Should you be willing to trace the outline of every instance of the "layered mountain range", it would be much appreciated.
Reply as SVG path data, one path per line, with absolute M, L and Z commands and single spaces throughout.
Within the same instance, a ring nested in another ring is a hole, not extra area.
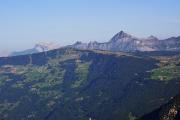
M 100 43 L 96 41 L 85 43 L 79 42 L 79 41 L 72 45 L 64 46 L 65 47 L 69 47 L 79 49 L 87 49 L 91 50 L 95 49 L 100 50 L 119 51 L 161 51 L 180 51 L 180 36 L 178 37 L 172 37 L 167 39 L 161 40 L 154 36 L 150 36 L 146 38 L 141 38 L 135 37 L 131 35 L 124 32 L 125 31 L 120 31 L 120 32 L 113 36 L 108 42 Z M 61 46 L 56 43 L 48 42 L 50 43 L 46 43 L 40 42 L 42 43 L 38 43 L 32 48 L 21 51 L 8 53 L 6 52 L 0 52 L 0 56 L 2 57 L 9 56 L 14 56 L 30 54 L 47 51 L 50 50 L 60 48 Z
M 149 37 L 144 39 L 138 38 L 128 34 L 123 31 L 120 31 L 120 32 L 113 36 L 110 40 L 110 41 L 102 43 L 94 42 L 87 43 L 77 42 L 74 44 L 69 47 L 71 47 L 81 49 L 97 49 L 102 50 L 119 51 L 179 51 L 180 49 L 180 37 L 172 37 L 167 39 L 161 40 L 160 41 L 157 37 L 151 36 Z

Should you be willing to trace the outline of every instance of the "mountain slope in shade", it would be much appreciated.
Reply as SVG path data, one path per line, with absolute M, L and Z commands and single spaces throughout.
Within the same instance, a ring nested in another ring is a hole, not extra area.
M 132 36 L 122 31 L 120 31 L 120 32 L 113 36 L 111 40 L 107 42 L 103 43 L 99 43 L 95 41 L 96 42 L 84 43 L 78 42 L 68 47 L 71 47 L 81 49 L 97 49 L 102 50 L 119 51 L 179 51 L 180 49 L 180 37 L 174 37 L 163 40 L 159 40 L 159 39 L 153 36 L 147 37 L 149 38 L 142 39 Z
M 161 107 L 146 115 L 145 115 L 141 118 L 138 120 L 180 120 L 180 94 L 178 95 L 173 98 L 166 104 L 161 106 Z
M 33 47 L 35 48 L 24 50 L 25 51 L 13 52 L 8 56 L 14 56 L 23 55 L 36 53 L 41 52 L 43 52 L 55 49 L 59 48 L 60 46 L 56 44 L 51 42 L 49 43 L 44 43 L 42 42 L 37 44 Z
M 130 113 L 134 116 L 138 117 L 155 109 L 168 101 L 171 97 L 176 95 L 180 91 L 179 70 L 180 59 L 179 52 L 146 52 L 130 53 L 118 52 L 116 53 L 108 51 L 91 50 L 78 50 L 65 48 L 30 55 L 16 56 L 14 57 L 0 58 L 0 118 L 6 120 L 32 120 L 87 120 L 90 118 L 97 120 L 127 120 Z M 169 74 L 164 74 L 165 72 Z

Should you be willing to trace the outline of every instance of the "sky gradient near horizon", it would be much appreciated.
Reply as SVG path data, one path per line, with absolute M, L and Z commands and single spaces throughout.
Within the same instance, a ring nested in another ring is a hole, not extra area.
M 81 41 L 85 42 L 92 41 L 98 41 L 100 42 L 107 41 L 116 33 L 122 30 L 128 33 L 138 37 L 147 37 L 151 34 L 160 38 L 164 38 L 174 36 L 180 36 L 180 0 L 0 0 L 0 51 L 16 51 L 25 49 L 30 48 L 36 43 L 41 42 L 57 42 L 62 45 L 72 44 L 76 41 Z

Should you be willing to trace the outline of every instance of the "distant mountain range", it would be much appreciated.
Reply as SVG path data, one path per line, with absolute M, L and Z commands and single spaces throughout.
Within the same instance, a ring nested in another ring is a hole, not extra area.
M 113 36 L 111 40 L 110 38 L 110 41 L 102 43 L 95 42 L 91 42 L 87 43 L 77 42 L 75 44 L 68 46 L 71 47 L 81 49 L 97 49 L 102 50 L 119 51 L 179 51 L 180 49 L 180 36 L 178 37 L 172 37 L 167 39 L 161 40 L 160 40 L 156 37 L 152 36 L 148 36 L 150 37 L 144 39 L 138 38 L 128 34 L 123 31 L 120 31 L 120 32 Z
M 47 43 L 42 42 L 37 44 L 33 47 L 35 48 L 28 49 L 23 51 L 15 52 L 10 53 L 9 56 L 15 56 L 22 55 L 31 54 L 35 53 L 48 51 L 51 50 L 56 49 L 60 47 L 58 44 L 52 43 L 53 42 Z
M 180 51 L 180 36 L 178 37 L 173 37 L 162 40 L 161 40 L 154 36 L 150 36 L 146 38 L 141 38 L 135 37 L 131 35 L 124 32 L 125 31 L 120 31 L 120 32 L 114 35 L 108 42 L 100 43 L 96 41 L 92 42 L 86 43 L 79 42 L 79 41 L 72 45 L 64 46 L 68 48 L 85 49 L 93 50 L 94 49 L 99 50 L 118 51 L 124 51 L 128 52 L 135 51 Z M 5 56 L 3 57 L 10 56 L 14 56 L 30 54 L 47 51 L 55 49 L 60 48 L 60 45 L 58 45 L 55 43 L 39 43 L 35 45 L 34 48 L 28 49 L 21 51 L 8 53 L 2 52 L 0 52 L 0 56 Z
M 7 51 L 0 51 L 0 57 L 5 57 L 9 56 L 10 53 Z

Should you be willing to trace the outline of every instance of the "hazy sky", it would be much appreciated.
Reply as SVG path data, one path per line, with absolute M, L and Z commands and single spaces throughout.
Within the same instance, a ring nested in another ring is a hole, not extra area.
M 160 38 L 163 38 L 173 36 L 180 36 L 180 0 L 0 0 L 0 51 L 5 50 L 20 50 L 32 47 L 35 43 L 45 41 L 52 41 L 60 43 L 62 45 L 72 44 L 76 41 L 81 41 L 85 42 L 92 41 L 100 41 L 100 42 L 109 40 L 114 34 L 122 30 L 133 35 L 141 37 L 145 37 L 150 35 L 154 35 Z

